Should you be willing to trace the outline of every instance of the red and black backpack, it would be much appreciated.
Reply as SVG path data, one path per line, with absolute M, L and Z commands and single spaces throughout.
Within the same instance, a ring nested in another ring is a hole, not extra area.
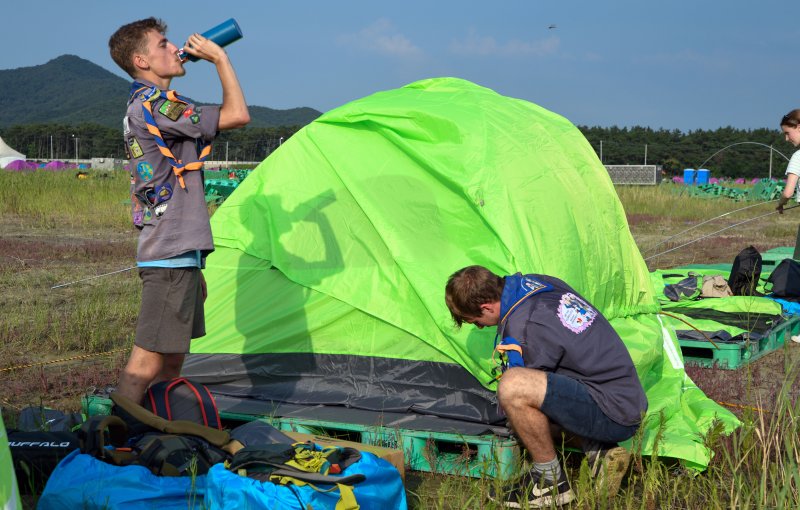
M 222 430 L 221 422 L 215 401 L 210 391 L 203 385 L 186 378 L 182 377 L 158 383 L 149 388 L 144 400 L 144 407 L 153 413 L 170 421 L 179 420 L 188 420 L 205 426 Z

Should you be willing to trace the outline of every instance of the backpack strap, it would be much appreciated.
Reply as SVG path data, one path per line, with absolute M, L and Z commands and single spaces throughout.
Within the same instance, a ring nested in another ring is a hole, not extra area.
M 111 400 L 118 406 L 128 413 L 132 419 L 145 424 L 152 428 L 165 433 L 179 435 L 184 434 L 196 436 L 205 440 L 214 446 L 221 447 L 230 442 L 230 435 L 227 431 L 215 429 L 192 422 L 184 420 L 170 421 L 152 413 L 117 392 L 110 393 Z
M 132 453 L 121 448 L 125 446 L 128 438 L 128 426 L 121 418 L 111 415 L 97 415 L 84 422 L 78 434 L 81 452 L 91 455 L 101 460 L 117 465 L 124 465 L 130 462 L 134 457 Z M 109 444 L 105 444 L 107 434 L 109 439 Z M 106 448 L 113 445 L 114 449 Z

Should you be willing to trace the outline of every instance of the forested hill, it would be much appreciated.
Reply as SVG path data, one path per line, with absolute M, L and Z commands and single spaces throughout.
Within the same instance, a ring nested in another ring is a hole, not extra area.
M 63 124 L 76 126 L 82 124 L 91 123 L 114 128 L 120 127 L 129 86 L 128 81 L 89 61 L 73 55 L 63 55 L 42 65 L 0 71 L 0 128 L 32 124 Z M 250 105 L 251 122 L 250 127 L 304 126 L 322 114 L 315 109 L 304 107 L 282 110 Z

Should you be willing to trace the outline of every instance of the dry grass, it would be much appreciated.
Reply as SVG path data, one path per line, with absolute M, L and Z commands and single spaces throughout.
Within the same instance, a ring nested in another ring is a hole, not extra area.
M 0 330 L 0 397 L 6 418 L 12 423 L 14 411 L 29 405 L 47 405 L 67 410 L 78 410 L 81 395 L 92 388 L 113 384 L 130 348 L 140 292 L 135 272 L 126 272 L 58 289 L 52 286 L 134 266 L 135 232 L 129 227 L 126 200 L 128 183 L 126 175 L 78 180 L 67 174 L 14 174 L 0 171 L 0 306 L 4 310 Z M 742 418 L 744 426 L 728 438 L 713 432 L 705 439 L 716 454 L 708 470 L 699 477 L 664 459 L 638 458 L 620 494 L 610 502 L 593 494 L 580 455 L 570 456 L 568 466 L 578 498 L 572 508 L 800 508 L 797 491 L 800 478 L 800 440 L 797 435 L 799 346 L 791 345 L 737 371 L 691 368 L 686 371 L 708 395 L 717 400 L 740 406 L 731 408 Z M 659 246 L 667 238 L 698 223 L 749 204 L 685 197 L 663 188 L 624 187 L 617 190 L 626 210 L 632 234 L 645 256 L 664 251 L 730 225 L 771 211 L 774 205 L 766 204 L 723 217 Z M 782 216 L 770 215 L 649 261 L 652 270 L 690 263 L 731 262 L 741 249 L 751 244 L 762 251 L 773 247 L 794 245 L 800 209 Z M 498 508 L 486 496 L 492 480 L 411 472 L 406 480 L 411 508 Z

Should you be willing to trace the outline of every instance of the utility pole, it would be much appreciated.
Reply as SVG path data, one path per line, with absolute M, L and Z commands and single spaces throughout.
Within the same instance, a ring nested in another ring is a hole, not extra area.
M 770 181 L 772 178 L 772 165 L 773 161 L 772 158 L 773 152 L 773 148 L 771 144 L 770 146 L 770 150 L 769 169 L 769 177 Z
M 78 164 L 78 144 L 79 138 L 72 134 L 72 138 L 74 139 L 75 147 L 75 165 L 77 168 Z
M 647 144 L 645 144 L 644 149 L 644 164 L 646 167 L 647 163 L 647 151 L 648 147 Z
M 603 161 L 603 142 L 604 141 L 600 140 L 600 158 L 601 164 Z
M 225 165 L 227 169 L 228 163 L 228 153 L 229 143 L 230 142 L 226 141 L 225 158 Z
M 50 138 L 50 158 L 51 162 L 54 158 L 53 145 L 53 138 L 52 133 L 49 138 Z

